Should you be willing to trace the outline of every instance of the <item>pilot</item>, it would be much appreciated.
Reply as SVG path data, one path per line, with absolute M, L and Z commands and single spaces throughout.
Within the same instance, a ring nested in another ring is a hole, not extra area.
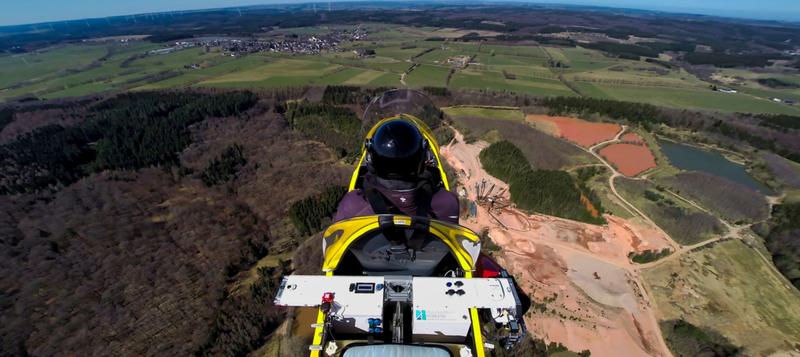
M 457 224 L 459 216 L 459 202 L 457 196 L 443 187 L 434 154 L 429 150 L 428 142 L 415 125 L 403 119 L 398 119 L 385 122 L 377 128 L 372 138 L 367 140 L 365 162 L 367 171 L 363 178 L 363 189 L 356 189 L 347 193 L 340 202 L 334 218 L 335 222 L 354 217 L 385 213 L 415 216 L 427 216 L 438 220 Z

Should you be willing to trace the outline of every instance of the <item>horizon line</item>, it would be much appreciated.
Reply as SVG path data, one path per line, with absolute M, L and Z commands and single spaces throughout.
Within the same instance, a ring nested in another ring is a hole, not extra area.
M 725 15 L 710 14 L 701 12 L 692 12 L 685 10 L 673 10 L 651 9 L 640 7 L 625 7 L 608 5 L 575 4 L 555 2 L 545 2 L 521 0 L 482 0 L 478 1 L 460 0 L 412 0 L 408 1 L 396 0 L 339 0 L 338 3 L 379 3 L 428 4 L 433 4 L 476 5 L 532 5 L 546 7 L 561 7 L 607 9 L 612 10 L 632 10 L 666 15 L 689 16 L 705 17 L 734 20 L 746 20 L 760 22 L 770 22 L 786 24 L 800 25 L 800 20 L 794 20 L 775 18 L 738 16 L 729 14 Z M 177 12 L 204 12 L 224 10 L 263 7 L 273 7 L 293 5 L 326 4 L 331 1 L 301 1 L 295 1 L 220 7 L 178 9 L 147 12 L 118 14 L 98 17 L 88 17 L 64 19 L 59 19 L 37 22 L 28 22 L 12 24 L 0 24 L 0 29 L 5 28 L 44 25 L 50 25 L 59 23 L 120 18 L 145 15 L 173 14 Z

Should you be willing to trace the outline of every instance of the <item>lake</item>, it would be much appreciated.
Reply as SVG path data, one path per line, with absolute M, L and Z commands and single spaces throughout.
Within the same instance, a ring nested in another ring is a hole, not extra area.
M 746 186 L 767 195 L 772 193 L 767 187 L 755 179 L 746 171 L 744 166 L 733 162 L 727 159 L 721 154 L 717 152 L 706 150 L 692 146 L 665 140 L 657 140 L 660 146 L 662 151 L 668 158 L 673 166 L 688 171 L 700 171 L 719 176 Z

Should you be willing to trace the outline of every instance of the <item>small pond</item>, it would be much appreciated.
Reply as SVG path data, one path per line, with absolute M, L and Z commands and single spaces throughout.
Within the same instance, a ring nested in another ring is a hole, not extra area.
M 688 171 L 700 171 L 719 176 L 738 183 L 765 194 L 771 194 L 771 190 L 751 176 L 742 165 L 733 162 L 727 159 L 720 153 L 666 140 L 658 140 L 661 150 L 667 157 L 673 166 Z

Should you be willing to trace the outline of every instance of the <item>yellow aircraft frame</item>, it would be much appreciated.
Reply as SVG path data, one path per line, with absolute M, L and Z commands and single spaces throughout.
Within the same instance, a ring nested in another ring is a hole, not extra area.
M 323 236 L 326 241 L 325 255 L 322 269 L 326 276 L 333 276 L 336 268 L 350 245 L 359 238 L 372 231 L 380 228 L 380 215 L 356 217 L 338 222 L 330 226 L 325 232 Z M 469 229 L 457 225 L 431 220 L 428 229 L 429 233 L 441 239 L 451 250 L 465 274 L 465 278 L 472 278 L 472 273 L 475 269 L 476 256 L 474 256 L 462 246 L 462 240 L 479 244 L 479 237 Z M 409 120 L 414 123 L 428 142 L 437 162 L 444 188 L 450 192 L 448 180 L 439 155 L 439 147 L 429 127 L 416 117 L 407 114 L 403 114 L 383 119 L 375 124 L 366 135 L 366 139 L 372 138 L 378 127 L 386 122 L 394 120 Z M 485 357 L 480 319 L 476 308 L 470 308 L 470 315 L 472 324 L 473 340 L 477 357 Z M 325 321 L 325 314 L 319 309 L 312 345 L 323 347 L 323 325 Z M 354 190 L 367 152 L 364 148 L 351 178 L 348 191 Z M 411 226 L 412 218 L 407 216 L 395 215 L 391 218 L 395 226 Z M 320 357 L 320 350 L 311 350 L 310 357 Z
M 409 120 L 418 128 L 423 136 L 428 142 L 437 162 L 440 173 L 445 189 L 450 191 L 448 180 L 439 155 L 439 147 L 429 127 L 419 119 L 411 115 L 405 114 L 395 116 L 383 119 L 374 125 L 367 134 L 365 139 L 371 139 L 379 126 L 386 122 L 394 120 Z M 351 191 L 355 189 L 362 165 L 367 153 L 364 148 L 351 178 L 348 190 Z

